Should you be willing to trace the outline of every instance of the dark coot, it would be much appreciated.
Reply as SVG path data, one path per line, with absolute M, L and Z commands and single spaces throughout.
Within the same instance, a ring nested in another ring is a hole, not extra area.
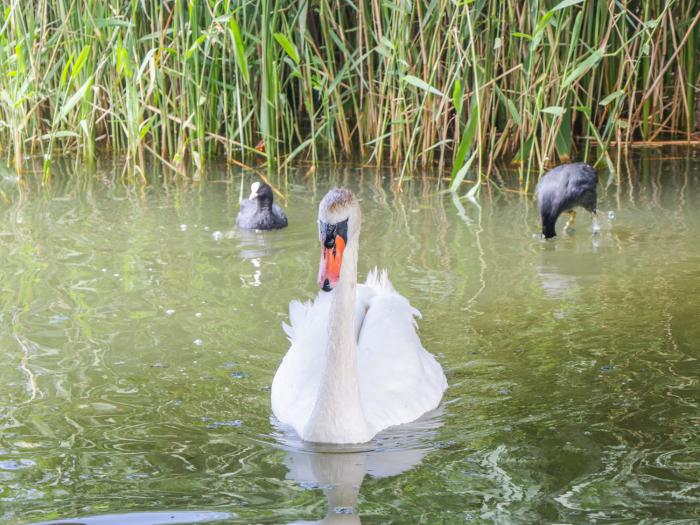
M 288 224 L 287 217 L 282 209 L 278 206 L 273 204 L 273 192 L 270 186 L 263 182 L 256 182 L 251 185 L 251 194 L 248 200 L 241 202 L 241 207 L 236 220 L 237 227 L 243 229 L 248 229 L 267 230 L 285 228 Z
M 597 209 L 597 194 L 596 189 L 598 178 L 596 171 L 589 165 L 584 163 L 573 163 L 561 165 L 552 169 L 541 178 L 536 188 L 536 196 L 542 222 L 542 233 L 545 238 L 551 238 L 556 236 L 555 225 L 560 213 L 567 212 L 571 215 L 565 227 L 569 228 L 574 222 L 575 214 L 574 208 L 580 206 L 592 213 L 595 221 Z

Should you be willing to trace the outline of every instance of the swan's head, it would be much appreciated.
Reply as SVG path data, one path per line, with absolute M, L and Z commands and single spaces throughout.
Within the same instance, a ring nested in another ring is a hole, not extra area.
M 361 216 L 358 202 L 353 193 L 344 188 L 334 188 L 325 195 L 320 204 L 318 217 L 319 227 L 319 238 L 321 245 L 321 257 L 318 278 L 319 286 L 325 291 L 331 291 L 339 281 L 344 252 L 349 242 L 357 242 L 359 236 Z
M 272 189 L 269 185 L 264 182 L 254 182 L 251 186 L 251 193 L 248 200 L 256 200 L 260 203 L 268 203 L 272 204 L 273 200 L 273 193 Z

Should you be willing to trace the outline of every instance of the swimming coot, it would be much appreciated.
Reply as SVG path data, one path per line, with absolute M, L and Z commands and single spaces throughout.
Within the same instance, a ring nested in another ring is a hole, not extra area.
M 267 184 L 263 182 L 256 182 L 251 185 L 251 194 L 248 200 L 241 202 L 241 208 L 236 220 L 237 227 L 243 229 L 248 229 L 267 230 L 285 228 L 288 224 L 287 217 L 282 209 L 278 206 L 273 204 L 273 193 L 271 187 Z
M 566 212 L 571 215 L 564 229 L 569 228 L 574 222 L 576 213 L 573 208 L 580 206 L 592 213 L 595 225 L 597 208 L 597 197 L 596 188 L 598 179 L 596 171 L 589 165 L 584 163 L 573 163 L 559 166 L 552 169 L 541 178 L 536 189 L 536 196 L 542 222 L 542 233 L 545 238 L 551 238 L 556 236 L 555 226 L 557 219 L 562 212 Z

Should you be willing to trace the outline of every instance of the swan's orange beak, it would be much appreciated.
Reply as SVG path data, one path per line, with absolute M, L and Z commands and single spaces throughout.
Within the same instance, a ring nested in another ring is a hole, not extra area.
M 327 291 L 331 291 L 336 285 L 339 280 L 344 250 L 347 242 L 347 220 L 336 224 L 328 224 L 320 222 L 321 257 L 319 266 L 318 283 L 322 290 Z
M 337 283 L 340 277 L 340 273 L 345 242 L 341 236 L 336 236 L 334 246 L 331 248 L 322 247 L 318 281 L 321 288 L 325 291 L 331 291 Z

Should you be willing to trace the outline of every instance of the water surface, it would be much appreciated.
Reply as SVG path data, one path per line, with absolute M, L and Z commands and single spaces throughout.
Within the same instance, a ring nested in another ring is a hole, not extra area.
M 326 523 L 631 523 L 700 519 L 700 322 L 700 156 L 692 150 L 666 160 L 642 153 L 617 174 L 600 173 L 601 232 L 593 236 L 590 218 L 580 212 L 574 233 L 546 243 L 538 238 L 538 217 L 531 197 L 503 190 L 518 183 L 508 176 L 483 192 L 477 205 L 441 192 L 435 177 L 409 180 L 401 193 L 392 192 L 392 173 L 355 168 L 320 170 L 315 179 L 296 172 L 276 182 L 288 197 L 289 229 L 264 234 L 235 231 L 235 212 L 252 176 L 213 170 L 206 184 L 191 186 L 174 182 L 142 189 L 120 183 L 121 167 L 99 169 L 96 177 L 68 167 L 47 189 L 31 184 L 22 192 L 11 177 L 0 182 L 5 197 L 0 214 L 0 522 L 15 525 L 49 521 L 95 525 L 181 523 L 288 523 L 327 519 Z M 342 448 L 308 446 L 275 426 L 269 410 L 269 383 L 289 344 L 281 328 L 291 299 L 314 297 L 318 259 L 315 218 L 317 202 L 333 184 L 349 184 L 362 200 L 363 224 L 359 265 L 361 278 L 374 266 L 386 267 L 396 288 L 421 310 L 420 333 L 424 346 L 439 357 L 450 383 L 442 409 L 414 425 L 387 431 L 369 445 Z

